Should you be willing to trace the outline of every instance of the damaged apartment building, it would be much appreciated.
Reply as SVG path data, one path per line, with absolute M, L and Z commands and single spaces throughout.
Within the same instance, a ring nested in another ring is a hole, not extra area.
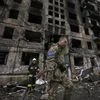
M 26 79 L 28 71 L 27 70 L 29 64 L 32 59 L 32 58 L 36 57 L 37 58 L 39 62 L 39 66 L 42 67 L 44 66 L 45 53 L 48 49 L 48 44 L 52 42 L 57 42 L 59 37 L 62 35 L 66 35 L 68 37 L 69 57 L 69 63 L 71 68 L 72 74 L 77 74 L 79 69 L 89 68 L 94 65 L 92 59 L 96 59 L 95 60 L 97 63 L 100 58 L 100 4 L 99 0 L 0 0 L 0 83 L 3 83 L 19 81 Z

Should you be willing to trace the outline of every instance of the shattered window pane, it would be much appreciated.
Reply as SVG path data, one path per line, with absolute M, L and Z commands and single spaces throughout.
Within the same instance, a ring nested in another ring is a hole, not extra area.
M 16 9 L 11 9 L 9 13 L 9 18 L 16 19 L 18 18 L 19 11 L 15 10 Z
M 10 27 L 5 27 L 4 32 L 2 37 L 4 38 L 11 39 L 12 39 L 14 30 L 14 28 Z
M 26 40 L 27 40 L 31 42 L 41 42 L 41 37 L 42 37 L 40 32 L 36 32 L 27 30 L 25 32 L 25 36 Z
M 6 65 L 8 56 L 8 52 L 0 51 L 0 65 Z

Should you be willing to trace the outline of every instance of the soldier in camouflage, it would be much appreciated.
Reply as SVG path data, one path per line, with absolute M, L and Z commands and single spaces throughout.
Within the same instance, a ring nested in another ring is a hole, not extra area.
M 71 91 L 71 88 L 73 85 L 71 81 L 71 80 L 68 79 L 66 71 L 65 63 L 64 59 L 65 60 L 64 56 L 68 53 L 67 42 L 67 41 L 66 37 L 61 37 L 57 43 L 52 45 L 49 50 L 47 54 L 47 62 L 46 60 L 47 68 L 47 80 L 49 83 L 48 91 L 49 95 L 48 100 L 69 100 L 68 95 L 70 89 Z

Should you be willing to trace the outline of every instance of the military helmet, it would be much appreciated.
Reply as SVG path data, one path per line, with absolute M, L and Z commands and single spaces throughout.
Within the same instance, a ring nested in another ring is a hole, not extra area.
M 33 58 L 32 61 L 36 61 L 36 58 Z

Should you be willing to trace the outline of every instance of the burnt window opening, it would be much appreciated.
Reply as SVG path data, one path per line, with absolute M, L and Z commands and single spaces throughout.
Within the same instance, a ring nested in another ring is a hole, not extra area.
M 53 12 L 51 11 L 49 11 L 49 15 L 53 16 Z
M 97 50 L 100 50 L 100 44 L 96 44 L 97 48 Z
M 25 32 L 25 36 L 26 40 L 28 40 L 30 42 L 41 42 L 41 38 L 42 36 L 40 32 L 36 32 L 27 30 Z
M 59 2 L 55 1 L 55 5 L 58 5 L 58 3 Z
M 94 35 L 95 37 L 99 37 L 100 39 L 100 33 L 97 31 L 93 31 L 95 32 Z
M 0 0 L 0 6 L 5 6 L 4 0 Z
M 65 19 L 65 16 L 63 15 L 61 15 L 61 19 Z
M 18 18 L 19 11 L 15 10 L 16 9 L 11 9 L 9 13 L 9 18 L 16 19 Z
M 59 12 L 58 11 L 60 10 L 56 7 L 55 6 L 55 11 Z
M 63 2 L 63 0 L 60 0 L 60 2 Z
M 28 22 L 32 23 L 41 24 L 42 22 L 42 16 L 34 15 L 33 14 L 29 14 Z
M 92 49 L 92 43 L 91 42 L 87 42 L 87 45 L 88 49 Z
M 69 8 L 73 8 L 74 9 L 75 8 L 75 4 L 71 2 L 68 2 L 67 4 Z
M 89 31 L 88 28 L 84 28 L 86 36 L 87 35 L 89 35 Z
M 60 34 L 65 34 L 65 28 L 61 28 L 61 30 Z
M 5 27 L 4 32 L 2 37 L 4 38 L 11 39 L 12 39 L 14 30 L 14 28 L 9 27 Z
M 37 53 L 27 52 L 23 52 L 22 55 L 21 61 L 21 65 L 29 65 L 34 57 L 35 58 L 38 60 L 39 58 L 39 54 Z
M 63 7 L 64 7 L 64 4 L 60 3 L 60 6 Z
M 55 13 L 55 17 L 59 17 L 59 14 L 57 13 Z
M 63 8 L 62 10 L 61 8 L 60 11 L 63 15 L 64 11 Z
M 53 10 L 53 6 L 49 5 L 49 10 Z
M 82 17 L 82 22 L 85 23 L 86 23 L 86 18 L 84 17 Z
M 36 1 L 32 0 L 31 1 L 31 7 L 37 8 L 38 9 L 42 9 L 43 8 L 43 4 L 41 2 L 34 0 Z
M 55 20 L 55 24 L 59 25 L 59 21 L 57 20 Z
M 61 26 L 65 26 L 65 22 L 61 22 Z
M 72 13 L 69 12 L 69 18 L 75 20 L 77 20 L 77 18 L 76 14 Z
M 92 66 L 95 66 L 96 65 L 94 57 L 91 57 L 90 60 Z
M 49 0 L 49 3 L 53 3 L 53 0 Z
M 30 14 L 37 15 L 41 16 L 42 13 L 41 10 L 34 8 L 30 8 L 29 11 Z
M 14 0 L 14 2 L 18 3 L 22 3 L 22 0 Z
M 81 40 L 72 39 L 72 48 L 82 48 Z
M 77 66 L 83 66 L 83 57 L 74 57 L 74 65 Z
M 84 8 L 82 7 L 80 7 L 80 11 L 83 12 L 84 10 Z
M 75 25 L 70 25 L 70 28 L 72 32 L 78 32 L 79 34 L 79 27 Z
M 7 64 L 8 52 L 9 51 L 0 51 L 0 65 L 6 65 Z
M 53 19 L 49 18 L 48 21 L 49 23 L 53 23 Z

